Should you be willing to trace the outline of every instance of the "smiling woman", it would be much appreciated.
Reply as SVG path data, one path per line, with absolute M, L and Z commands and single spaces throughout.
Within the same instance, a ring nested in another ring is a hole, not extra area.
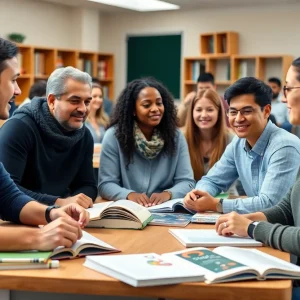
M 221 102 L 221 99 L 217 92 L 211 89 L 204 90 L 201 90 L 193 100 L 189 109 L 185 134 L 189 150 L 195 180 L 200 180 L 202 176 L 206 174 L 211 167 L 220 159 L 227 145 L 231 142 L 233 135 L 229 131 L 226 126 L 224 108 Z
M 194 185 L 193 175 L 186 142 L 181 132 L 177 129 L 176 118 L 176 110 L 172 96 L 163 85 L 154 79 L 145 78 L 132 81 L 122 92 L 118 99 L 110 127 L 107 131 L 103 141 L 101 155 L 101 163 L 99 171 L 99 192 L 102 197 L 110 200 L 127 199 L 145 206 L 156 205 L 171 199 L 183 197 Z

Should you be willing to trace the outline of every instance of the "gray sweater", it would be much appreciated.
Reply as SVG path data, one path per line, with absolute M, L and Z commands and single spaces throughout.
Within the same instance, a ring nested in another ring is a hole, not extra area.
M 159 193 L 168 190 L 172 192 L 172 198 L 182 198 L 194 187 L 195 183 L 186 141 L 181 131 L 177 130 L 176 143 L 176 151 L 174 155 L 166 155 L 161 153 L 153 159 L 147 159 L 138 152 L 136 150 L 133 155 L 133 161 L 126 169 L 127 160 L 122 151 L 119 143 L 115 135 L 115 128 L 109 128 L 106 132 L 102 145 L 99 173 L 99 185 L 98 185 L 100 196 L 108 200 L 113 200 L 126 199 L 128 194 L 132 192 L 146 193 L 149 198 L 152 193 Z
M 300 265 L 300 207 L 299 203 L 300 187 L 300 172 L 298 172 L 297 178 L 295 183 L 286 196 L 275 206 L 263 211 L 268 221 L 269 222 L 261 222 L 255 227 L 254 234 L 255 239 L 271 247 L 293 254 L 297 256 L 297 265 Z

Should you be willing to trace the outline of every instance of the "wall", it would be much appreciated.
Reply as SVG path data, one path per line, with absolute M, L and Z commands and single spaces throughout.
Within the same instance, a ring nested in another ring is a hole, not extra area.
M 206 32 L 230 30 L 239 32 L 240 38 L 240 54 L 291 54 L 295 56 L 300 55 L 300 42 L 298 38 L 297 21 L 299 17 L 300 4 L 287 4 L 283 6 L 220 9 L 147 13 L 101 14 L 96 11 L 44 2 L 28 0 L 0 0 L 0 35 L 4 37 L 13 31 L 24 33 L 27 37 L 25 43 L 53 47 L 73 48 L 96 51 L 111 52 L 115 54 L 115 94 L 117 95 L 126 83 L 126 34 L 155 34 L 179 32 L 183 32 L 183 57 L 199 55 L 199 36 L 201 32 Z
M 26 38 L 24 43 L 29 44 L 53 47 L 70 48 L 95 51 L 99 51 L 99 41 L 100 37 L 99 28 L 99 21 L 100 15 L 98 11 L 62 5 L 40 1 L 8 0 L 0 0 L 0 10 L 1 14 L 0 23 L 0 36 L 7 37 L 8 33 L 16 32 L 25 34 Z
M 126 34 L 142 34 L 179 32 L 183 32 L 183 57 L 188 56 L 195 56 L 199 55 L 199 37 L 201 32 L 226 31 L 238 31 L 240 40 L 240 54 L 290 54 L 296 56 L 300 56 L 300 39 L 298 38 L 297 19 L 299 18 L 300 4 L 292 4 L 283 6 L 240 8 L 205 10 L 165 12 L 153 13 L 129 13 L 121 15 L 106 15 L 101 17 L 101 28 L 100 32 L 101 40 L 101 51 L 113 52 L 115 55 L 116 74 L 115 94 L 117 95 L 126 83 Z M 159 44 L 157 48 L 159 52 Z

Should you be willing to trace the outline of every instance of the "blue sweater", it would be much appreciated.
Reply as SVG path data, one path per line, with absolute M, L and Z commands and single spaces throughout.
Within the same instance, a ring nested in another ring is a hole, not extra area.
M 20 222 L 19 215 L 23 207 L 29 202 L 34 200 L 22 193 L 17 187 L 6 171 L 2 163 L 0 163 L 0 219 L 1 219 L 18 223 Z
M 106 132 L 102 145 L 99 173 L 99 185 L 98 185 L 100 196 L 108 200 L 113 200 L 126 199 L 128 194 L 132 192 L 146 193 L 149 198 L 152 193 L 159 193 L 165 190 L 172 191 L 172 198 L 183 198 L 195 185 L 187 144 L 183 135 L 178 129 L 176 139 L 176 151 L 174 155 L 166 155 L 161 153 L 155 158 L 150 160 L 141 155 L 139 152 L 135 151 L 133 155 L 133 161 L 126 169 L 127 160 L 122 151 L 119 143 L 115 135 L 115 128 L 109 128 Z

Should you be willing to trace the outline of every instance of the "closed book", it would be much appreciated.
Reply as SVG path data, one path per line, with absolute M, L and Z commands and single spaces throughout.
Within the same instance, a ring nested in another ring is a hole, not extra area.
M 194 223 L 200 223 L 215 224 L 220 215 L 222 215 L 222 214 L 215 212 L 211 212 L 207 211 L 209 212 L 197 213 L 191 217 L 191 222 Z
M 176 257 L 176 256 L 166 259 L 162 256 L 154 253 L 148 253 L 144 254 L 116 255 L 104 257 L 87 256 L 85 261 L 84 266 L 119 280 L 135 287 L 140 287 L 173 284 L 185 282 L 189 282 L 204 281 L 204 273 L 199 267 Z
M 244 237 L 240 237 L 235 235 L 228 237 L 224 236 L 220 236 L 214 229 L 169 229 L 169 232 L 181 243 L 187 248 L 201 246 L 205 247 L 228 246 L 250 246 L 255 247 L 262 246 L 262 243 L 250 238 Z
M 174 255 L 184 260 L 194 266 L 198 266 L 205 275 L 205 283 L 215 283 L 249 280 L 284 279 L 300 279 L 300 267 L 293 264 L 267 254 L 257 249 L 248 249 L 233 247 L 222 246 L 216 248 L 212 251 L 202 247 L 164 254 L 163 257 L 167 260 Z
M 126 200 L 120 200 L 116 201 L 110 201 L 94 204 L 92 208 L 88 208 L 87 210 L 90 214 L 90 221 L 87 226 L 88 227 L 118 228 L 125 229 L 142 229 L 152 220 L 152 216 L 148 209 L 132 201 Z
M 192 217 L 190 214 L 176 213 L 152 213 L 153 218 L 149 225 L 164 226 L 168 226 L 183 227 L 187 226 L 190 222 Z

